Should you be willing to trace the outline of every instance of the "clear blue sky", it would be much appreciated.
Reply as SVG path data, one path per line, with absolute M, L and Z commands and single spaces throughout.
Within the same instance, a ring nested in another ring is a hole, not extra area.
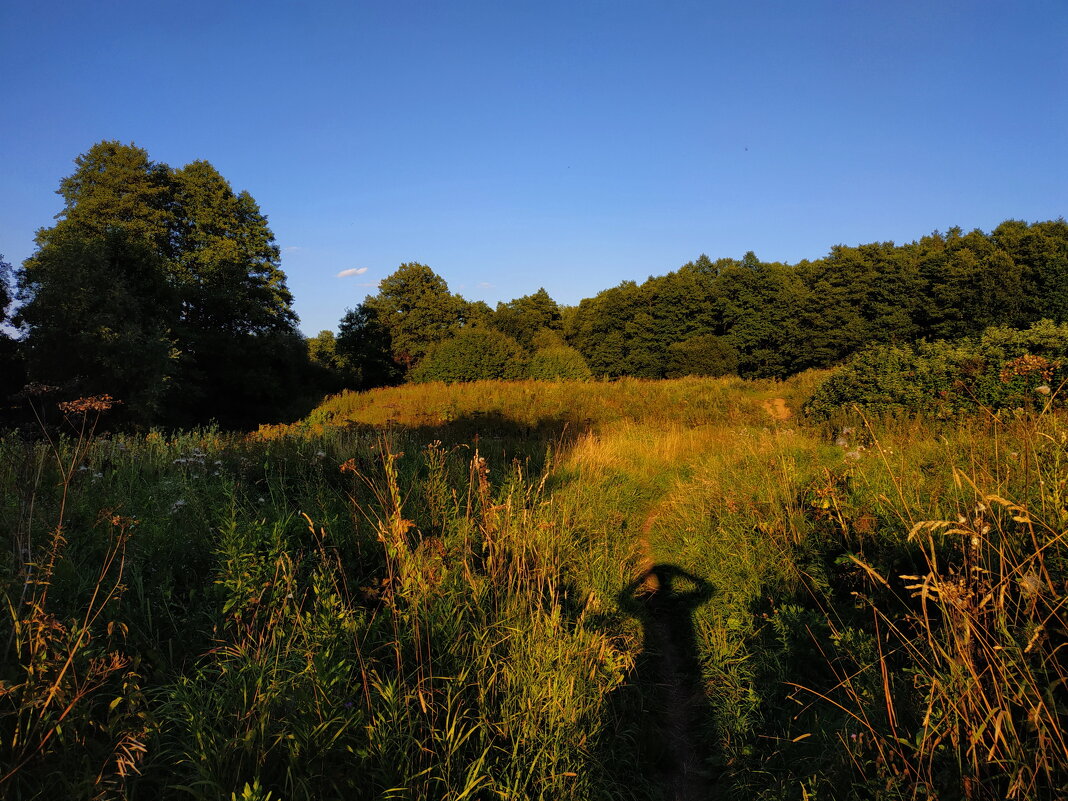
M 684 2 L 680 0 L 376 0 L 372 2 L 8 1 L 0 4 L 0 250 L 15 265 L 32 252 L 34 230 L 50 224 L 61 205 L 54 191 L 77 155 L 102 138 L 133 142 L 174 167 L 202 157 L 212 162 L 237 190 L 248 189 L 271 221 L 305 333 L 331 327 L 403 261 L 426 262 L 463 296 L 495 303 L 545 288 L 561 303 L 573 303 L 619 282 L 667 272 L 700 254 L 790 261 L 821 257 L 833 244 L 912 239 L 953 226 L 988 230 L 1004 219 L 1042 220 L 1068 216 L 1068 2 L 1064 0 L 894 0 Z M 360 268 L 367 272 L 338 279 L 337 272 Z

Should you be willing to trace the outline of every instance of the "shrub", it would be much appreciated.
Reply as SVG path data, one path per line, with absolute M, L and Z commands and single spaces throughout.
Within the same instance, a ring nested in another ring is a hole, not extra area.
M 525 354 L 521 346 L 512 338 L 494 329 L 479 327 L 463 328 L 449 339 L 433 347 L 424 360 L 411 371 L 410 380 L 418 383 L 441 381 L 448 383 L 500 379 L 520 379 L 525 373 Z
M 549 346 L 536 351 L 530 359 L 528 367 L 528 377 L 537 380 L 588 380 L 593 376 L 583 356 L 575 349 L 566 345 L 558 344 Z
M 978 340 L 920 342 L 914 345 L 880 345 L 858 353 L 835 371 L 816 391 L 805 407 L 806 414 L 825 418 L 835 410 L 855 404 L 873 413 L 925 412 L 948 416 L 984 408 L 994 411 L 1007 408 L 1036 409 L 1057 401 L 1058 389 L 1065 379 L 1060 377 L 1068 360 L 1068 324 L 1057 325 L 1045 319 L 1024 330 L 1001 327 L 988 328 Z

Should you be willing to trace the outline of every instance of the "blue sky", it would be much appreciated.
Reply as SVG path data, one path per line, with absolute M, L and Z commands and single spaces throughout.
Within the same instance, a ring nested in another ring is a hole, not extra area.
M 258 200 L 283 250 L 283 263 L 306 334 L 331 327 L 403 261 L 423 261 L 466 297 L 496 303 L 546 288 L 560 303 L 572 303 L 622 281 L 668 272 L 700 254 L 739 257 L 749 249 L 765 260 L 819 258 L 834 244 L 910 240 L 953 226 L 988 230 L 1005 219 L 1044 220 L 1068 215 L 1068 3 L 1063 0 L 688 2 L 669 0 L 277 2 L 10 1 L 0 5 L 0 251 L 15 265 L 32 252 L 35 229 L 49 225 L 61 206 L 55 190 L 77 155 L 102 138 L 133 142 L 174 167 L 202 157 Z

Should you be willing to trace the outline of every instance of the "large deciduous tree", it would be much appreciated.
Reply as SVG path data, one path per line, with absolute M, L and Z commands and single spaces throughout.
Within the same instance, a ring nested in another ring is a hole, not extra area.
M 246 192 L 235 194 L 227 181 L 207 161 L 196 161 L 173 173 L 176 254 L 171 266 L 173 280 L 182 305 L 176 331 L 183 348 L 182 383 L 186 389 L 176 406 L 182 422 L 196 422 L 203 407 L 212 406 L 220 422 L 229 425 L 244 425 L 271 417 L 286 416 L 294 385 L 289 382 L 306 368 L 306 349 L 295 327 L 296 319 L 274 238 L 254 199 Z
M 424 264 L 414 263 L 403 263 L 396 271 L 381 282 L 378 293 L 367 298 L 363 304 L 376 315 L 377 321 L 388 334 L 394 360 L 405 369 L 409 369 L 422 359 L 433 345 L 445 339 L 459 328 L 464 320 L 468 304 L 462 297 L 450 293 L 446 281 Z
M 344 361 L 353 379 L 348 388 L 360 389 L 397 384 L 403 377 L 403 369 L 393 360 L 389 332 L 381 322 L 377 309 L 364 303 L 352 310 L 348 310 L 340 322 L 335 347 L 338 357 Z
M 26 300 L 14 319 L 30 331 L 25 350 L 29 373 L 35 380 L 59 387 L 71 395 L 109 394 L 124 401 L 123 416 L 138 423 L 155 422 L 176 367 L 176 350 L 170 327 L 175 310 L 173 294 L 159 256 L 146 239 L 117 226 L 98 233 L 69 227 L 59 228 L 48 236 L 48 244 L 26 261 L 20 276 L 20 292 Z
M 62 180 L 58 192 L 65 202 L 54 226 L 37 232 L 37 251 L 26 263 L 21 289 L 26 308 L 21 318 L 28 330 L 31 377 L 58 376 L 60 358 L 48 342 L 69 341 L 71 369 L 83 350 L 99 368 L 103 391 L 154 400 L 138 404 L 153 421 L 194 425 L 214 418 L 226 426 L 243 426 L 295 412 L 293 382 L 301 383 L 307 370 L 307 349 L 295 326 L 296 320 L 272 231 L 249 193 L 234 193 L 227 181 L 207 161 L 196 161 L 178 170 L 152 161 L 144 149 L 108 140 L 97 144 L 75 160 L 76 172 Z M 138 386 L 117 378 L 130 373 L 127 366 L 108 362 L 126 352 L 143 351 L 141 361 L 159 356 L 159 349 L 142 345 L 146 338 L 168 342 L 166 363 L 135 373 L 154 386 Z M 139 311 L 129 325 L 114 325 L 108 305 L 121 301 L 130 308 L 151 310 L 151 327 L 143 327 Z M 74 314 L 50 313 L 64 294 L 97 299 Z M 83 338 L 86 330 L 108 333 L 108 348 L 96 348 L 102 339 Z M 113 286 L 105 294 L 97 277 L 106 275 Z

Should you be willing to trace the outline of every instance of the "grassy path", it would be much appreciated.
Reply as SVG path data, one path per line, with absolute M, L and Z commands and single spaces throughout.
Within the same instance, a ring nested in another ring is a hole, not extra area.
M 659 684 L 664 706 L 653 726 L 662 733 L 668 745 L 668 758 L 663 765 L 650 766 L 663 777 L 663 788 L 671 801 L 694 801 L 707 798 L 711 784 L 707 766 L 707 745 L 700 736 L 698 713 L 707 704 L 702 686 L 696 640 L 693 634 L 692 604 L 703 602 L 705 583 L 670 563 L 654 563 L 648 536 L 656 517 L 655 512 L 647 516 L 639 542 L 641 556 L 636 590 L 645 606 L 645 649 L 657 666 L 655 679 Z M 674 586 L 681 577 L 695 585 L 687 592 Z
M 708 661 L 727 657 L 722 648 L 711 654 L 707 630 L 699 634 L 698 615 L 708 616 L 705 607 L 715 601 L 720 626 L 760 582 L 764 565 L 755 559 L 737 559 L 739 542 L 716 535 L 714 497 L 726 491 L 734 469 L 790 436 L 782 432 L 791 414 L 783 398 L 760 404 L 764 425 L 648 426 L 621 424 L 601 428 L 574 443 L 564 462 L 582 478 L 561 490 L 556 500 L 584 510 L 586 517 L 615 522 L 622 536 L 616 546 L 623 555 L 621 590 L 616 596 L 620 610 L 642 625 L 627 690 L 638 698 L 631 715 L 640 741 L 634 753 L 657 797 L 680 801 L 709 797 L 722 756 L 710 752 L 715 748 L 708 730 L 713 714 L 704 676 L 723 672 L 726 668 Z M 744 573 L 744 590 L 716 600 L 717 587 L 732 570 Z M 614 590 L 604 585 L 605 595 Z

